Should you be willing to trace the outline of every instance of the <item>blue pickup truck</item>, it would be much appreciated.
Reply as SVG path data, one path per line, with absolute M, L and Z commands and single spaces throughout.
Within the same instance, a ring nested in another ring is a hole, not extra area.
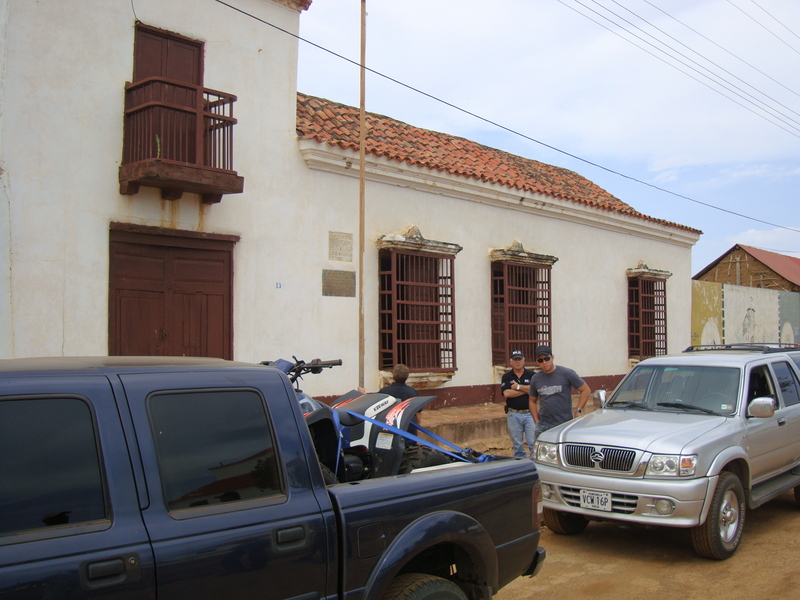
M 0 599 L 62 598 L 169 599 L 179 598 L 312 599 L 488 598 L 516 577 L 537 574 L 546 554 L 539 544 L 539 484 L 533 462 L 512 459 L 421 470 L 411 474 L 326 486 L 308 430 L 288 377 L 275 368 L 213 359 L 101 357 L 0 360 Z

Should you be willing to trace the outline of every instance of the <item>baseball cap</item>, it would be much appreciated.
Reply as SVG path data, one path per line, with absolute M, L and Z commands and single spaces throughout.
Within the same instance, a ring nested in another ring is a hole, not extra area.
M 549 345 L 541 345 L 536 348 L 535 352 L 535 356 L 537 357 L 541 355 L 552 355 L 552 351 Z
M 524 355 L 522 351 L 518 350 L 515 350 L 511 352 L 510 357 L 511 359 L 524 358 Z

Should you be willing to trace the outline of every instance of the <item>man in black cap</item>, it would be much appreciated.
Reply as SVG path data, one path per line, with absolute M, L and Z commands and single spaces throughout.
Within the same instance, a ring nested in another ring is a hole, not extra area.
M 532 377 L 529 393 L 529 406 L 532 417 L 535 422 L 536 436 L 549 429 L 581 415 L 591 393 L 590 388 L 576 372 L 569 368 L 555 365 L 551 349 L 547 344 L 536 347 L 535 358 L 541 370 Z M 573 410 L 572 403 L 572 391 L 574 387 L 580 395 L 576 406 Z
M 507 428 L 511 438 L 514 457 L 525 458 L 525 442 L 528 446 L 529 458 L 533 459 L 533 444 L 535 440 L 535 425 L 530 412 L 528 400 L 529 388 L 533 372 L 525 368 L 525 358 L 523 352 L 516 350 L 511 353 L 510 360 L 511 370 L 504 374 L 501 380 L 501 390 L 506 401 L 505 410 L 507 414 Z

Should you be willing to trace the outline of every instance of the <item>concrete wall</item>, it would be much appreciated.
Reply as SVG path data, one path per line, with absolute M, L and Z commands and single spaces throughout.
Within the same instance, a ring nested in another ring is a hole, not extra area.
M 745 343 L 795 343 L 800 341 L 800 293 L 773 290 L 693 280 L 692 331 L 692 344 Z

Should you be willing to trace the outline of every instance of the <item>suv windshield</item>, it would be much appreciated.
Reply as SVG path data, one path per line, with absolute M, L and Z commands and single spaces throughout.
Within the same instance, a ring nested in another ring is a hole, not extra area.
M 688 366 L 637 366 L 606 406 L 610 408 L 626 408 L 639 407 L 657 411 L 685 411 L 709 414 L 730 415 L 736 413 L 740 373 L 739 369 L 735 368 Z

